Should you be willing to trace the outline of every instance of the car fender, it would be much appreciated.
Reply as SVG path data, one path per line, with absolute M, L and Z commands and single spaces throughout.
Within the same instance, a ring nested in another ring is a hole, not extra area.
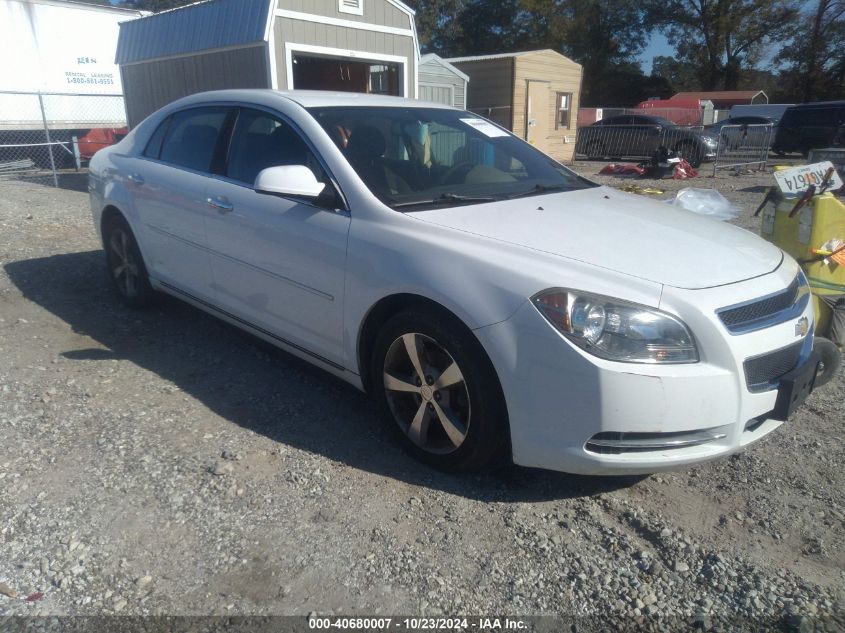
M 379 302 L 392 295 L 414 295 L 436 303 L 452 313 L 471 331 L 507 320 L 535 294 L 549 288 L 564 287 L 588 290 L 655 307 L 659 304 L 662 288 L 660 284 L 633 277 L 574 260 L 469 234 L 415 219 L 412 214 L 393 212 L 377 221 L 353 219 L 349 234 L 344 311 L 344 361 L 347 368 L 359 373 L 359 340 L 368 315 Z

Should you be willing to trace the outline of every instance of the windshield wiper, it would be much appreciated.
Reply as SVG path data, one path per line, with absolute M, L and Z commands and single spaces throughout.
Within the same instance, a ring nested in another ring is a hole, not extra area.
M 438 205 L 452 203 L 473 203 L 492 202 L 497 200 L 497 198 L 486 196 L 465 196 L 452 193 L 445 193 L 436 198 L 407 202 L 391 205 L 393 209 L 406 208 L 415 206 Z
M 512 194 L 507 196 L 506 199 L 513 199 L 550 192 L 572 190 L 572 187 L 568 187 L 563 185 L 547 185 L 537 184 L 532 189 L 525 191 Z

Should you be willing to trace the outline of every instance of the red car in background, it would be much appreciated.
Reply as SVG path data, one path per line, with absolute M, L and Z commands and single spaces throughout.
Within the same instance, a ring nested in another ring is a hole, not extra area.
M 120 128 L 96 128 L 92 129 L 86 134 L 78 139 L 78 144 L 81 161 L 89 161 L 97 151 L 114 144 L 118 142 L 128 134 L 128 128 L 124 126 Z

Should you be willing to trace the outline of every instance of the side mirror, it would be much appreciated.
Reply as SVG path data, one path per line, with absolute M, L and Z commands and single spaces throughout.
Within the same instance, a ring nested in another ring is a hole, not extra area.
M 277 166 L 267 168 L 261 171 L 256 178 L 254 185 L 254 190 L 259 193 L 291 195 L 315 198 L 324 190 L 325 184 L 318 181 L 313 173 L 307 166 L 301 165 Z

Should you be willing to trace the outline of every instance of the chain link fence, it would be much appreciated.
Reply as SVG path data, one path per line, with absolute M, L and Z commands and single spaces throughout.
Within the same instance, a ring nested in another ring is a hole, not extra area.
M 749 169 L 754 168 L 761 172 L 767 165 L 770 147 L 773 140 L 774 128 L 773 124 L 748 124 L 746 125 L 723 125 L 719 131 L 719 143 L 717 152 L 714 162 L 713 173 L 714 177 L 719 169 L 731 169 L 739 170 L 743 168 Z
M 34 182 L 59 186 L 62 175 L 82 171 L 96 151 L 114 143 L 127 133 L 123 95 L 85 95 L 69 93 L 25 93 L 0 91 L 0 181 L 11 180 Z

